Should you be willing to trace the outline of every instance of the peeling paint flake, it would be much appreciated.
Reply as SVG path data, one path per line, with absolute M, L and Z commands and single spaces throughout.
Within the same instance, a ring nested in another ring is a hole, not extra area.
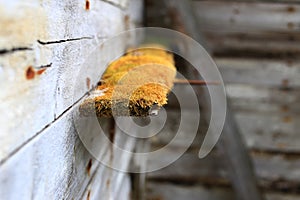
M 123 10 L 127 8 L 128 4 L 128 0 L 102 0 L 102 1 L 110 4 Z

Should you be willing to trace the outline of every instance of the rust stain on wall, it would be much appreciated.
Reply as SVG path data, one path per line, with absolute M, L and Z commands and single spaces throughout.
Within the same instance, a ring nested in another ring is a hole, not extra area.
M 291 89 L 289 85 L 289 80 L 287 79 L 283 79 L 281 83 L 281 90 L 287 91 Z
M 124 17 L 124 21 L 125 27 L 126 30 L 130 28 L 130 16 L 129 15 L 125 15 Z
M 188 35 L 188 33 L 185 28 L 184 23 L 183 21 L 182 23 L 182 20 L 178 10 L 176 8 L 172 7 L 170 8 L 169 8 L 167 12 L 169 17 L 171 21 L 171 24 L 173 24 L 174 29 L 180 32 Z
M 290 7 L 287 7 L 287 12 L 292 13 L 296 12 L 296 8 L 292 6 L 288 6 Z
M 283 117 L 282 121 L 285 123 L 291 123 L 292 121 L 292 117 L 290 116 L 287 116 Z
M 90 88 L 91 81 L 89 77 L 86 78 L 86 83 L 87 89 L 91 89 Z
M 289 106 L 287 105 L 283 105 L 282 107 L 281 105 L 281 110 L 282 112 L 286 112 L 290 111 Z
M 106 182 L 106 187 L 109 188 L 110 186 L 110 180 L 109 178 Z
M 85 5 L 85 9 L 88 10 L 90 9 L 90 1 L 88 0 L 86 0 Z
M 295 26 L 293 22 L 288 22 L 287 25 L 288 29 L 292 30 L 292 28 L 293 30 Z
M 32 66 L 28 66 L 25 73 L 25 76 L 27 80 L 31 80 L 35 78 L 36 75 L 42 75 L 46 70 L 46 68 L 40 69 L 36 71 Z
M 280 142 L 275 145 L 280 149 L 285 149 L 287 146 L 287 144 L 282 142 Z
M 90 200 L 90 196 L 91 192 L 90 189 L 87 194 L 87 200 Z
M 41 69 L 36 72 L 39 76 L 40 75 L 46 71 L 46 69 Z
M 35 72 L 33 68 L 31 67 L 33 66 L 29 66 L 26 71 L 25 75 L 27 80 L 35 79 L 34 78 L 35 76 Z

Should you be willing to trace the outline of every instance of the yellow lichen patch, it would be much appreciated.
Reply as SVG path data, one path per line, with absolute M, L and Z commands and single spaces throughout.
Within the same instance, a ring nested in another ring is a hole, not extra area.
M 176 71 L 176 70 L 173 63 L 168 60 L 169 59 L 164 57 L 153 55 L 126 55 L 111 63 L 103 75 L 102 80 L 108 79 L 112 77 L 114 78 L 119 76 L 116 74 L 125 73 L 126 73 L 134 68 L 138 67 L 142 67 L 145 65 L 155 64 L 159 67 L 168 67 L 173 70 Z M 115 84 L 115 83 L 116 82 L 112 83 Z
M 127 54 L 130 55 L 138 55 L 136 56 L 144 55 L 148 55 L 157 56 L 164 59 L 169 61 L 170 62 L 174 65 L 173 55 L 171 53 L 167 52 L 163 46 L 155 44 L 151 44 L 153 45 L 146 45 L 142 46 L 139 48 L 138 49 L 130 48 L 127 50 Z
M 103 95 L 86 100 L 80 107 L 81 113 L 85 115 L 91 113 L 95 113 L 99 116 L 110 116 L 114 115 L 123 116 L 143 116 L 147 115 L 150 108 L 154 105 L 162 106 L 167 103 L 167 96 L 173 86 L 173 82 L 176 74 L 176 69 L 174 65 L 173 56 L 162 49 L 150 48 L 145 49 L 132 50 L 124 56 L 110 64 L 104 73 L 101 79 L 101 85 L 96 88 L 96 90 L 103 91 Z M 139 54 L 132 54 L 132 52 L 139 52 Z

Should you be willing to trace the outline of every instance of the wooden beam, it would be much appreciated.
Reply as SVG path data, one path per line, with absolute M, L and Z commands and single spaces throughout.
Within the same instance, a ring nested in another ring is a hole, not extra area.
M 300 13 L 299 14 L 300 4 L 276 4 L 240 2 L 214 1 L 195 1 L 192 5 L 195 10 L 196 19 L 199 23 L 198 29 L 205 31 L 212 31 L 220 33 L 252 33 L 263 32 L 268 33 L 272 32 L 277 33 L 297 33 L 299 36 L 299 30 L 298 21 Z
M 214 187 L 220 186 L 225 187 L 230 187 L 229 176 L 229 172 L 225 169 L 227 160 L 223 156 L 222 152 L 216 151 L 211 152 L 208 156 L 201 160 L 197 159 L 197 155 L 191 150 L 184 154 L 181 158 L 171 165 L 163 169 L 148 174 L 148 180 L 158 182 L 167 182 L 176 183 L 184 185 L 195 185 L 202 184 Z M 295 155 L 287 154 L 274 154 L 263 151 L 252 151 L 251 154 L 258 179 L 258 183 L 263 190 L 264 194 L 268 191 L 277 192 L 296 193 L 300 196 L 300 189 L 296 187 L 300 182 L 299 175 L 300 163 L 298 162 L 300 154 Z M 163 157 L 157 161 L 163 163 L 164 163 L 167 158 Z M 149 162 L 154 161 L 153 157 Z

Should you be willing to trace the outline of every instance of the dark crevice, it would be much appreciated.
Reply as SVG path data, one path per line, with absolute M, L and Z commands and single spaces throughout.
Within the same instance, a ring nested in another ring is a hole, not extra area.
M 42 65 L 36 67 L 34 68 L 39 69 L 50 68 L 52 65 L 52 63 L 48 63 L 50 64 Z
M 80 101 L 88 95 L 88 92 L 86 92 L 83 96 L 76 101 L 63 112 L 59 115 L 57 117 L 55 116 L 54 120 L 45 126 L 39 131 L 35 134 L 20 145 L 17 147 L 12 151 L 5 157 L 1 160 L 0 161 L 0 167 L 17 153 L 25 146 L 28 144 L 39 135 L 42 133 L 53 124 L 61 118 L 66 115 L 66 113 L 71 111 Z
M 298 51 L 292 51 L 286 52 L 277 51 L 270 52 L 272 51 L 268 51 L 253 49 L 242 49 L 244 50 L 238 49 L 232 49 L 228 48 L 221 51 L 215 51 L 212 53 L 213 57 L 222 58 L 246 58 L 265 59 L 298 59 L 300 54 L 300 52 Z
M 109 4 L 122 10 L 125 10 L 125 8 L 118 4 L 114 2 L 107 0 L 100 0 L 102 1 Z
M 232 187 L 229 180 L 226 178 L 221 178 L 215 177 L 217 178 L 207 177 L 190 177 L 178 176 L 176 177 L 148 177 L 148 181 L 153 183 L 156 184 L 169 184 L 183 186 L 191 186 L 202 185 L 209 188 L 210 187 L 219 187 L 230 188 Z M 284 194 L 300 194 L 300 183 L 296 181 L 286 180 L 281 178 L 275 179 L 258 178 L 259 182 L 260 182 L 259 186 L 264 192 L 268 191 L 269 192 L 278 192 Z
M 33 50 L 32 48 L 26 47 L 15 47 L 11 49 L 0 49 L 0 55 L 8 54 L 20 51 L 26 51 Z
M 48 41 L 44 42 L 46 41 L 37 40 L 38 43 L 42 45 L 46 45 L 55 44 L 67 42 L 74 41 L 82 40 L 87 39 L 94 39 L 91 37 L 82 37 L 78 38 L 66 39 L 54 41 Z
M 224 178 L 203 177 L 194 177 L 196 176 L 190 177 L 179 176 L 181 177 L 176 176 L 178 177 L 148 177 L 148 179 L 150 182 L 159 183 L 169 183 L 175 185 L 190 186 L 197 185 L 202 184 L 200 185 L 219 187 L 231 187 L 230 184 L 229 180 L 228 180 Z
M 297 0 L 225 0 L 227 1 L 221 0 L 222 1 L 218 0 L 209 0 L 212 2 L 222 2 L 231 3 L 229 2 L 234 3 L 269 3 L 274 4 L 278 3 L 283 4 L 299 4 L 299 1 Z M 191 0 L 194 2 L 201 2 L 206 1 L 208 0 Z
M 253 156 L 261 156 L 270 157 L 275 156 L 273 157 L 280 156 L 286 159 L 292 160 L 292 159 L 296 160 L 300 158 L 300 153 L 299 151 L 285 150 L 285 151 L 278 149 L 263 149 L 251 148 L 250 151 Z

